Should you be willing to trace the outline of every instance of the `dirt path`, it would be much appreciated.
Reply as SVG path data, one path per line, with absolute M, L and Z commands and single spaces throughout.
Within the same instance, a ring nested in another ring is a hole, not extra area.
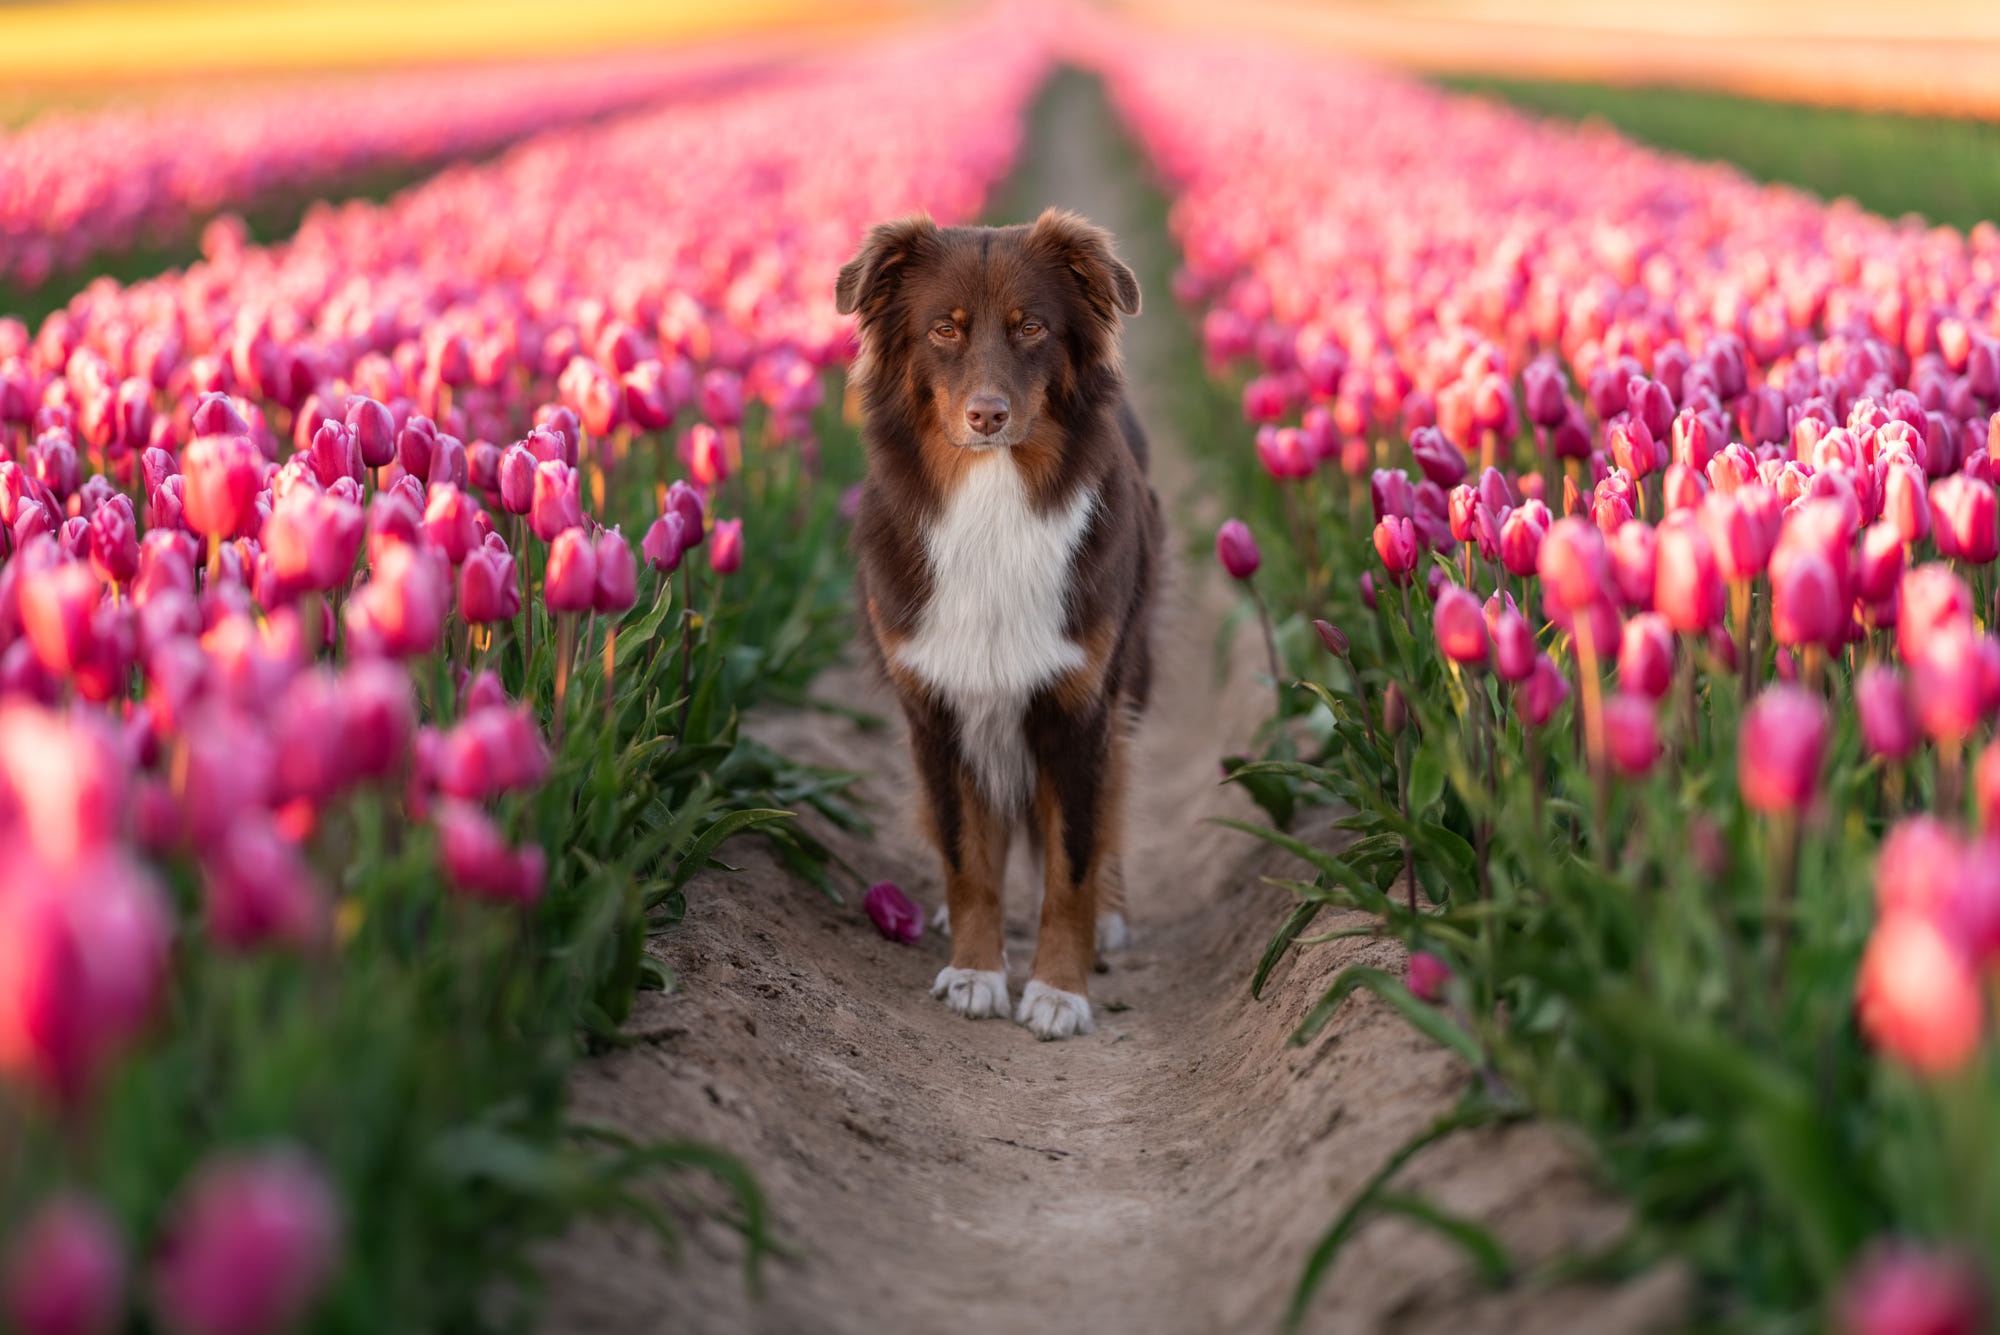
M 1018 1025 L 960 1020 L 927 995 L 948 947 L 932 932 L 914 949 L 883 942 L 856 908 L 833 908 L 750 845 L 736 848 L 745 872 L 696 881 L 686 922 L 661 942 L 681 988 L 646 1000 L 632 1027 L 650 1041 L 587 1066 L 576 1079 L 576 1113 L 645 1134 L 702 1137 L 744 1156 L 769 1192 L 780 1230 L 803 1256 L 772 1265 L 761 1302 L 745 1296 L 734 1237 L 716 1225 L 696 1227 L 677 1267 L 636 1227 L 590 1227 L 551 1251 L 549 1332 L 1147 1332 L 1151 1335 L 1273 1330 L 1316 1238 L 1393 1149 L 1452 1103 L 1465 1073 L 1370 998 L 1353 1000 L 1311 1048 L 1286 1048 L 1286 1034 L 1338 969 L 1358 961 L 1399 968 L 1398 947 L 1355 940 L 1324 944 L 1281 966 L 1262 1003 L 1250 1000 L 1246 980 L 1290 897 L 1257 879 L 1282 867 L 1206 816 L 1252 814 L 1239 794 L 1216 784 L 1218 756 L 1245 744 L 1265 699 L 1245 635 L 1228 682 L 1216 681 L 1211 650 L 1230 597 L 1204 563 L 1171 579 L 1159 638 L 1162 679 L 1140 742 L 1128 875 L 1137 945 L 1093 982 L 1098 1032 L 1066 1043 L 1037 1043 Z M 1661 1273 L 1618 1289 L 1524 1287 L 1489 1293 L 1442 1242 L 1396 1221 L 1366 1227 L 1323 1286 L 1309 1328 L 1340 1332 L 1648 1330 L 1676 1306 L 1677 1279 Z M 1549 1130 L 1521 1128 L 1463 1137 L 1416 1161 L 1403 1181 L 1499 1232 L 1522 1267 L 1607 1239 L 1622 1221 Z M 1064 80 L 1048 104 L 1021 199 L 1072 206 L 1114 230 L 1142 278 L 1165 274 L 1168 257 L 1093 88 Z M 901 733 L 805 714 L 762 720 L 758 733 L 800 759 L 861 770 L 881 831 L 872 841 L 825 833 L 866 876 L 894 880 L 931 905 L 942 900 L 935 860 L 914 834 Z M 1162 290 L 1148 288 L 1149 308 L 1126 338 L 1135 402 L 1155 442 L 1156 480 L 1170 513 L 1207 528 L 1162 378 L 1181 330 Z M 1032 951 L 1033 888 L 1018 849 L 1008 899 L 1016 986 Z M 855 671 L 823 677 L 817 693 L 888 717 L 894 703 Z

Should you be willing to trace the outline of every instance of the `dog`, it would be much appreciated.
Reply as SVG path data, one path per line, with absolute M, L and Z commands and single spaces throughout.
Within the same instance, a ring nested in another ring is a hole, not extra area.
M 1161 509 L 1147 479 L 1147 441 L 1125 398 L 1119 342 L 1121 316 L 1139 313 L 1140 286 L 1105 232 L 1072 213 L 1049 209 L 1031 225 L 941 228 L 925 216 L 877 225 L 837 278 L 836 309 L 859 318 L 855 378 L 868 468 L 853 529 L 863 644 L 892 685 L 905 716 L 929 834 L 943 862 L 952 957 L 932 988 L 951 1010 L 971 1018 L 1009 1015 L 1045 1040 L 1093 1031 L 1086 975 L 1126 937 L 1121 842 L 1127 739 L 1151 687 L 1150 632 L 1162 535 Z M 1031 979 L 1013 1008 L 1003 945 L 1002 879 L 1011 837 L 1024 825 L 1040 851 L 1045 884 Z

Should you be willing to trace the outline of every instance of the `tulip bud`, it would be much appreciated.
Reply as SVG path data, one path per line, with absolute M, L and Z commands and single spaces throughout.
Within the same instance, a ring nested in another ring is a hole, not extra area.
M 271 1335 L 299 1324 L 323 1291 L 337 1266 L 341 1226 L 337 1198 L 323 1171 L 300 1151 L 279 1150 L 211 1158 L 195 1171 L 172 1210 L 155 1270 L 153 1292 L 166 1327 L 183 1335 Z
M 1408 712 L 1407 702 L 1399 686 L 1392 682 L 1385 689 L 1383 697 L 1383 732 L 1389 736 L 1395 737 L 1400 735 L 1407 724 Z
M 1348 657 L 1350 650 L 1349 642 L 1344 632 L 1327 621 L 1315 619 L 1312 624 L 1328 651 L 1343 659 Z
M 864 910 L 884 938 L 904 944 L 915 944 L 923 936 L 924 916 L 921 907 L 913 902 L 893 882 L 877 882 L 870 888 L 863 900 Z
M 432 456 L 437 437 L 436 425 L 428 418 L 421 415 L 412 415 L 398 434 L 396 440 L 396 457 L 404 472 L 414 478 L 428 480 L 431 471 Z
M 249 436 L 250 427 L 228 396 L 220 393 L 209 393 L 202 396 L 191 416 L 191 425 L 196 436 Z
M 1399 470 L 1378 469 L 1372 474 L 1370 487 L 1371 499 L 1377 521 L 1393 516 L 1413 517 L 1416 506 L 1415 493 L 1408 476 Z
M 1489 638 L 1481 605 L 1473 595 L 1454 585 L 1443 590 L 1437 599 L 1434 611 L 1434 629 L 1440 651 L 1449 659 L 1464 666 L 1483 667 L 1487 663 L 1490 651 Z
M 396 458 L 397 446 L 393 416 L 385 405 L 367 396 L 353 395 L 347 399 L 344 421 L 354 441 L 364 467 L 371 469 L 385 467 Z
M 642 540 L 642 553 L 648 565 L 663 574 L 671 574 L 680 564 L 683 551 L 684 526 L 680 513 L 671 510 L 655 520 Z
M 1491 630 L 1493 640 L 1496 672 L 1505 681 L 1517 683 L 1527 680 L 1534 671 L 1539 652 L 1533 633 L 1524 617 L 1510 608 L 1502 611 L 1495 617 Z
M 1410 441 L 1411 452 L 1427 479 L 1445 488 L 1451 488 L 1463 481 L 1468 471 L 1464 454 L 1445 437 L 1444 433 L 1435 426 L 1421 428 L 1413 434 Z
M 478 510 L 477 503 L 457 486 L 447 482 L 438 482 L 431 486 L 422 523 L 426 541 L 454 566 L 461 565 L 480 540 L 475 519 Z
M 1241 520 L 1231 519 L 1221 524 L 1216 536 L 1215 548 L 1218 560 L 1233 579 L 1246 580 L 1255 574 L 1261 563 L 1261 555 L 1250 529 Z
M 1406 987 L 1418 1000 L 1435 1005 L 1443 1001 L 1445 989 L 1452 978 L 1452 971 L 1443 959 L 1431 952 L 1415 951 L 1409 955 L 1406 967 Z
M 37 1209 L 10 1244 L 0 1276 L 0 1311 L 6 1312 L 9 1328 L 23 1335 L 109 1335 L 123 1314 L 126 1279 L 126 1252 L 116 1224 L 100 1205 L 82 1196 L 66 1195 L 50 1199 Z

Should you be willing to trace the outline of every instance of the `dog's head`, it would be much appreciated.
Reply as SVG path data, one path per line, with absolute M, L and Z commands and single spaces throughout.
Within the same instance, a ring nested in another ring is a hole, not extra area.
M 1135 275 L 1114 255 L 1108 233 L 1073 214 L 1051 209 L 1030 226 L 941 228 L 922 216 L 877 226 L 837 279 L 836 302 L 840 313 L 859 313 L 863 348 L 860 373 L 872 396 L 901 392 L 907 405 L 936 421 L 913 423 L 920 429 L 934 425 L 954 446 L 993 450 L 1022 443 L 1044 415 L 1064 418 L 1086 380 L 1116 374 L 1118 313 L 1137 314 L 1141 300 Z

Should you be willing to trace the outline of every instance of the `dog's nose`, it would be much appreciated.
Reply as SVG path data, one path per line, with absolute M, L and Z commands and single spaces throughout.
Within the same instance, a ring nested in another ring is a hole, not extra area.
M 992 435 L 1001 429 L 1009 420 L 1009 407 L 1006 399 L 995 395 L 974 396 L 967 404 L 966 414 L 969 424 L 982 435 Z

